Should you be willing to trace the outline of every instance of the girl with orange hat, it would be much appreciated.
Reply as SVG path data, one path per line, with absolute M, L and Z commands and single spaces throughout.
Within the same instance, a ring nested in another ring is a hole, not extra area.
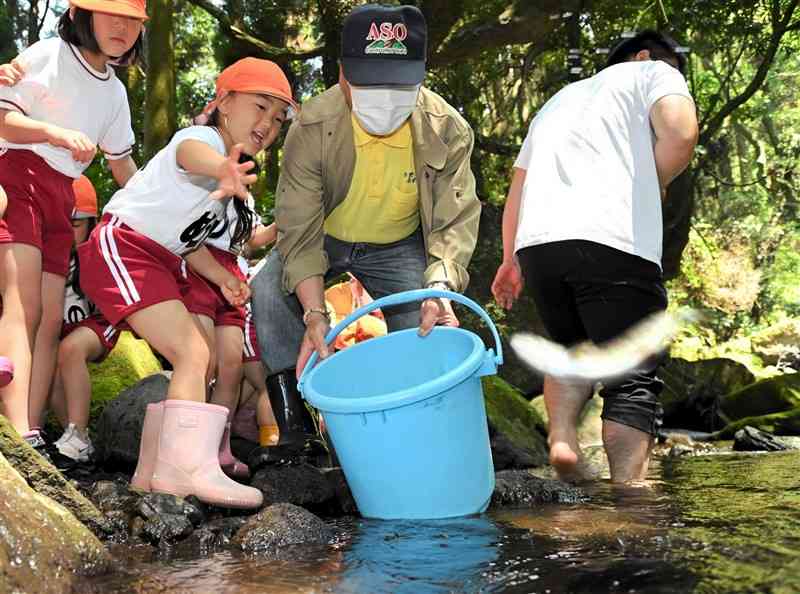
M 147 18 L 144 0 L 71 0 L 69 10 L 63 14 L 58 24 L 59 37 L 39 41 L 22 52 L 15 62 L 24 73 L 14 86 L 0 86 L 0 162 L 0 183 L 8 194 L 8 205 L 0 223 L 0 292 L 5 308 L 0 323 L 0 354 L 12 359 L 16 368 L 13 382 L 0 390 L 3 411 L 17 430 L 30 441 L 39 438 L 29 425 L 29 396 L 41 402 L 50 389 L 62 317 L 64 291 L 73 239 L 71 220 L 74 203 L 72 183 L 94 158 L 97 146 L 103 151 L 115 180 L 122 187 L 137 168 L 130 156 L 134 139 L 126 90 L 111 68 L 111 63 L 133 63 L 142 52 L 143 23 Z
M 269 61 L 245 59 L 225 69 L 217 79 L 217 96 L 203 114 L 212 125 L 191 126 L 177 132 L 166 146 L 112 198 L 87 242 L 78 247 L 81 266 L 81 284 L 106 319 L 117 328 L 128 325 L 168 360 L 174 369 L 165 403 L 148 405 L 142 433 L 139 462 L 132 484 L 136 488 L 185 496 L 191 494 L 208 503 L 231 507 L 251 508 L 262 505 L 262 492 L 233 481 L 219 467 L 218 452 L 229 416 L 226 407 L 206 403 L 206 372 L 211 361 L 208 340 L 187 307 L 188 280 L 187 263 L 198 274 L 217 286 L 227 301 L 240 306 L 250 297 L 247 284 L 220 264 L 204 245 L 209 234 L 225 222 L 230 200 L 235 204 L 248 198 L 247 186 L 255 182 L 251 161 L 240 163 L 241 155 L 255 155 L 270 146 L 295 107 L 288 81 L 278 66 Z M 246 217 L 239 217 L 234 236 L 250 237 Z

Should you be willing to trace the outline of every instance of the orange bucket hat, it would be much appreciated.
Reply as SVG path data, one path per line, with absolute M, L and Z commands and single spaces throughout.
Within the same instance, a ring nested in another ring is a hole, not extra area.
M 73 190 L 75 197 L 75 205 L 72 217 L 74 219 L 83 219 L 97 217 L 97 197 L 95 189 L 92 183 L 85 175 L 81 175 L 81 177 L 74 180 L 73 185 Z
M 216 96 L 193 121 L 198 125 L 205 125 L 210 115 L 229 92 L 242 92 L 266 95 L 280 99 L 289 103 L 289 109 L 287 117 L 292 118 L 300 108 L 294 100 L 289 82 L 279 66 L 272 61 L 249 57 L 239 60 L 222 71 L 216 79 Z
M 89 11 L 105 13 L 136 18 L 146 20 L 149 18 L 146 12 L 146 0 L 70 0 L 70 5 L 84 9 Z

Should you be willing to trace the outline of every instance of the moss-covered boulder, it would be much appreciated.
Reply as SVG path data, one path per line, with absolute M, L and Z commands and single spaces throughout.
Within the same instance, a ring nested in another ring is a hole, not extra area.
M 730 423 L 747 417 L 755 417 L 788 411 L 800 407 L 800 374 L 794 373 L 774 377 L 757 382 L 725 396 L 720 401 L 720 415 Z
M 743 364 L 726 358 L 721 358 L 693 361 L 672 357 L 659 368 L 658 375 L 665 383 L 660 399 L 664 412 L 664 426 L 699 431 L 716 431 L 725 426 L 726 421 L 719 413 L 721 400 L 728 395 L 754 383 L 756 379 L 752 372 Z
M 59 593 L 72 591 L 72 584 L 82 576 L 100 575 L 107 572 L 111 565 L 111 557 L 100 541 L 66 509 L 51 499 L 34 491 L 4 456 L 0 454 L 0 542 L 0 592 L 35 592 L 39 594 Z
M 519 391 L 501 378 L 496 376 L 483 377 L 483 387 L 491 440 L 493 458 L 496 470 L 540 466 L 547 463 L 546 426 L 543 420 Z
M 800 408 L 796 408 L 791 410 L 760 416 L 747 417 L 731 423 L 714 436 L 719 439 L 733 439 L 736 433 L 748 426 L 780 436 L 800 436 Z
M 90 364 L 89 368 L 92 381 L 92 400 L 90 414 L 90 426 L 93 430 L 96 422 L 106 405 L 115 398 L 124 390 L 134 385 L 144 378 L 162 371 L 162 367 L 145 341 L 136 338 L 129 332 L 122 332 L 115 348 L 104 361 L 98 364 Z

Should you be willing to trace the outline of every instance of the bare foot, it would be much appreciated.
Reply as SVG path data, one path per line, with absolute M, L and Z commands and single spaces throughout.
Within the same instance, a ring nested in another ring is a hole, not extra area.
M 571 483 L 578 483 L 595 479 L 595 474 L 583 458 L 578 447 L 574 447 L 564 441 L 554 441 L 550 447 L 549 459 L 551 464 L 554 468 L 560 480 Z

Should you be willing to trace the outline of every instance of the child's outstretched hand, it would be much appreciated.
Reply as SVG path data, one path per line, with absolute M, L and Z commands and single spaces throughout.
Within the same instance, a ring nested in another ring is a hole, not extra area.
M 231 275 L 231 277 L 222 285 L 220 287 L 224 297 L 234 306 L 243 306 L 250 298 L 250 289 L 247 283 Z
M 25 73 L 19 61 L 15 59 L 9 63 L 0 65 L 0 86 L 13 86 L 21 80 Z
M 232 196 L 246 201 L 248 197 L 248 186 L 256 182 L 257 176 L 253 174 L 247 174 L 255 165 L 251 160 L 244 163 L 239 163 L 239 159 L 242 151 L 242 144 L 237 144 L 232 149 L 230 153 L 220 165 L 217 176 L 218 182 L 217 190 L 210 194 L 210 198 L 217 200 Z

